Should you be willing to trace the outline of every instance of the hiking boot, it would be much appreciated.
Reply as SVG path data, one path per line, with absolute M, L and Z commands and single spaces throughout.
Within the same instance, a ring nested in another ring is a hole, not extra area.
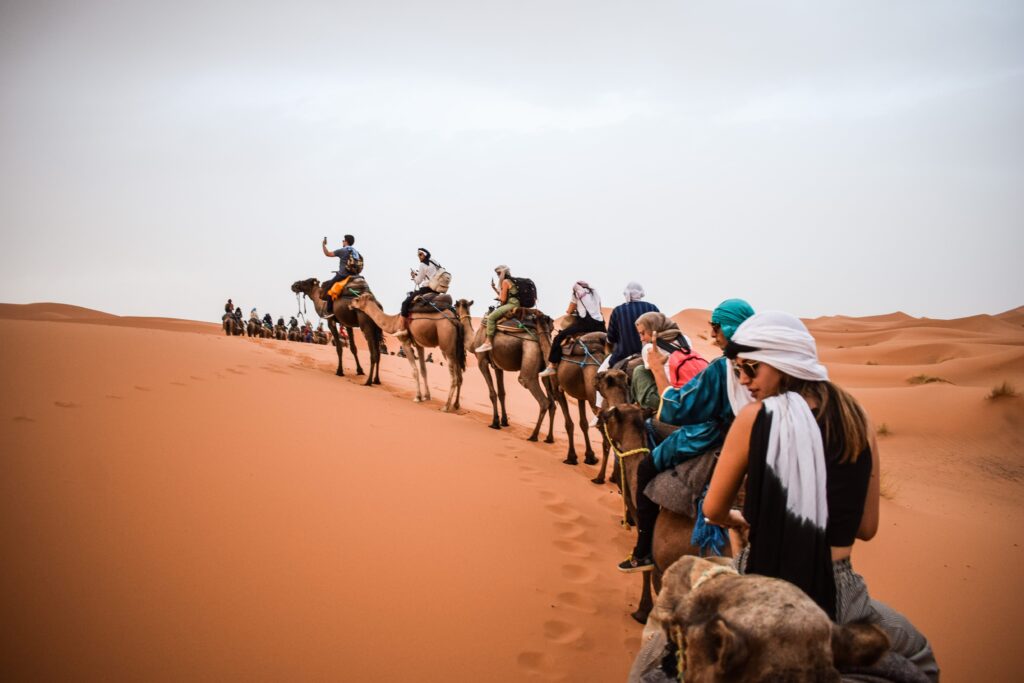
M 553 366 L 550 365 L 547 367 L 538 374 L 538 377 L 546 377 L 553 376 L 557 374 L 557 369 Z
M 632 553 L 626 560 L 618 564 L 618 569 L 625 573 L 652 571 L 654 567 L 653 559 L 649 556 L 635 559 Z
M 493 348 L 490 339 L 483 344 L 479 346 L 475 349 L 475 353 L 485 353 L 491 351 Z

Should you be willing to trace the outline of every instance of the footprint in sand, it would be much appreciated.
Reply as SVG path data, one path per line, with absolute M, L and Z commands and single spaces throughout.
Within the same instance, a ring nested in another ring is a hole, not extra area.
M 135 385 L 134 388 L 137 390 L 146 392 L 151 391 L 150 387 L 143 386 L 139 385 Z
M 593 582 L 597 578 L 596 571 L 581 565 L 571 564 L 567 564 L 561 566 L 561 573 L 564 578 L 573 583 L 584 584 Z
M 583 640 L 584 633 L 583 629 L 568 622 L 557 620 L 549 620 L 544 623 L 544 628 L 545 638 L 557 644 L 566 645 L 570 644 L 583 645 Z
M 539 674 L 550 670 L 553 664 L 552 658 L 545 654 L 540 652 L 530 651 L 525 651 L 517 655 L 517 663 L 519 668 L 533 674 Z
M 119 395 L 113 394 L 108 394 L 104 396 L 106 397 L 105 398 L 117 400 L 121 400 L 123 397 Z
M 540 474 L 540 470 L 528 465 L 520 464 L 519 468 L 521 472 L 532 474 Z
M 578 593 L 572 591 L 559 593 L 555 598 L 558 605 L 584 613 L 592 615 L 598 612 L 597 606 L 589 599 Z
M 20 415 L 12 418 L 13 421 L 18 422 L 26 422 L 28 423 L 35 422 L 35 419 L 27 416 Z
M 555 547 L 566 554 L 583 559 L 588 558 L 592 556 L 592 551 L 589 545 L 577 541 L 564 539 L 554 541 Z
M 239 375 L 244 375 L 247 373 L 228 367 L 230 368 L 226 368 L 227 371 L 234 374 Z
M 564 503 L 551 503 L 543 505 L 547 510 L 556 516 L 566 521 L 576 521 L 581 518 L 581 514 Z
M 565 498 L 558 493 L 548 490 L 541 490 L 539 494 L 542 502 L 556 504 L 565 502 Z
M 567 521 L 560 521 L 553 524 L 563 538 L 580 540 L 585 536 L 586 532 L 585 528 L 576 523 Z
M 189 378 L 196 381 L 203 381 L 205 380 L 201 377 L 193 375 L 190 375 Z
M 72 402 L 66 401 L 54 401 L 54 405 L 58 407 L 65 408 L 73 408 L 78 407 L 78 404 Z
M 172 385 L 185 387 L 188 384 L 181 382 L 177 381 L 173 381 L 169 383 Z

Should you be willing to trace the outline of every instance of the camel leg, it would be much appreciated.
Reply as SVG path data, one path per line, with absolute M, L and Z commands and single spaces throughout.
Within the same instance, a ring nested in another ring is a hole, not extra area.
M 569 411 L 567 398 L 564 391 L 552 381 L 551 386 L 556 397 L 564 418 L 564 424 L 568 441 L 568 451 L 563 463 L 571 465 L 578 465 L 578 460 L 574 445 L 574 425 Z
M 360 329 L 367 343 L 370 354 L 370 371 L 364 384 L 366 386 L 373 386 L 374 369 L 379 362 L 379 345 L 377 343 L 375 330 L 367 326 L 360 325 Z M 348 328 L 351 348 L 356 361 L 357 369 L 357 375 L 364 374 L 359 364 L 358 356 L 355 355 L 355 343 L 351 328 Z
M 602 427 L 603 446 L 603 450 L 601 462 L 598 469 L 598 474 L 591 481 L 596 484 L 603 484 L 605 481 L 605 477 L 610 451 L 609 444 L 603 433 L 603 429 Z
M 450 386 L 446 403 L 441 410 L 444 412 L 453 412 L 457 401 L 459 386 L 458 367 L 453 357 L 446 354 L 442 354 L 448 365 L 450 380 Z
M 419 370 L 420 374 L 423 379 L 423 401 L 429 401 L 431 397 L 429 388 L 427 370 L 425 362 L 425 348 L 417 344 L 416 346 Z
M 497 382 L 497 392 L 501 415 L 500 420 L 500 427 L 509 427 L 509 422 L 507 413 L 505 400 L 506 396 L 504 382 L 504 371 L 499 368 L 495 367 L 495 370 Z
M 556 401 L 554 397 L 551 380 L 545 377 L 544 385 L 548 398 L 548 432 L 544 443 L 554 443 L 553 428 L 556 411 Z
M 357 348 L 354 337 L 352 326 L 346 326 L 346 330 L 349 341 L 350 350 L 354 358 L 356 365 L 356 375 L 363 375 L 364 373 L 359 360 L 358 355 Z
M 578 403 L 580 422 L 579 423 L 583 432 L 585 447 L 585 456 L 584 463 L 590 465 L 596 464 L 598 462 L 593 451 L 589 435 L 589 429 L 586 411 L 587 402 L 584 400 L 579 400 Z
M 336 351 L 338 359 L 338 365 L 336 371 L 336 376 L 344 376 L 343 363 L 343 344 L 340 338 L 338 327 L 334 319 L 328 320 L 328 327 L 334 339 Z
M 631 617 L 638 622 L 645 625 L 653 606 L 652 578 L 653 571 L 646 571 L 641 573 L 643 581 L 641 597 L 637 610 L 631 613 Z
M 520 372 L 518 382 L 532 394 L 539 405 L 539 412 L 534 429 L 530 436 L 528 437 L 528 441 L 537 441 L 539 432 L 542 424 L 544 415 L 547 410 L 548 399 L 542 388 L 538 377 L 536 373 L 529 375 Z
M 497 395 L 491 373 L 491 363 L 488 357 L 483 354 L 477 355 L 478 361 L 478 367 L 485 380 L 488 390 L 489 399 L 492 405 L 492 423 L 488 426 L 493 429 L 500 429 L 501 427 L 499 419 L 497 403 Z M 495 368 L 494 371 L 500 383 L 502 377 L 502 370 Z
M 424 401 L 421 385 L 420 375 L 413 345 L 408 338 L 402 340 L 402 347 L 412 371 L 412 376 L 416 383 L 416 395 L 413 402 L 420 402 Z

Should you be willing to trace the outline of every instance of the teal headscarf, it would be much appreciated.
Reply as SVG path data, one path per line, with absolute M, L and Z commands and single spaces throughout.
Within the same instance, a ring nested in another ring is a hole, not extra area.
M 744 299 L 729 299 L 722 302 L 713 312 L 711 316 L 711 322 L 719 325 L 726 339 L 731 339 L 739 325 L 756 312 Z

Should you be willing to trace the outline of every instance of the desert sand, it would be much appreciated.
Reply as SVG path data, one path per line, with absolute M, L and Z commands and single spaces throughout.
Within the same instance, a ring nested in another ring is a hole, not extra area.
M 620 528 L 621 500 L 613 486 L 589 483 L 595 468 L 563 466 L 564 431 L 553 445 L 525 442 L 536 411 L 531 397 L 511 378 L 507 383 L 511 430 L 489 430 L 490 408 L 483 379 L 470 361 L 459 415 L 440 413 L 448 383 L 446 368 L 430 365 L 433 401 L 415 405 L 408 364 L 392 355 L 383 359 L 381 387 L 363 387 L 346 352 L 347 377 L 336 377 L 333 347 L 224 336 L 217 323 L 117 316 L 59 304 L 1 305 L 0 481 L 4 631 L 0 669 L 6 679 L 261 680 L 622 681 L 639 646 L 641 627 L 630 619 L 641 581 L 614 568 L 632 546 L 632 533 Z M 807 321 L 833 377 L 863 401 L 881 435 L 883 484 L 882 528 L 875 540 L 856 547 L 853 562 L 874 595 L 907 614 L 931 638 L 946 681 L 1015 681 L 1023 662 L 1017 628 L 1024 615 L 1024 397 L 986 398 L 1004 380 L 1024 393 L 1024 308 L 945 322 L 896 314 L 866 318 L 830 317 Z M 717 355 L 707 341 L 708 311 L 686 310 L 675 317 L 709 359 Z

